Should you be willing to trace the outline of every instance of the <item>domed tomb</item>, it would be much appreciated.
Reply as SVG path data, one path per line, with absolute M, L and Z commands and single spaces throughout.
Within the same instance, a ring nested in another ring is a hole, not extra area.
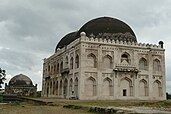
M 9 85 L 14 86 L 33 86 L 33 84 L 31 80 L 28 76 L 21 74 L 15 76 L 9 81 Z
M 98 18 L 91 20 L 82 26 L 79 30 L 80 31 L 70 33 L 63 37 L 59 42 L 56 47 L 56 51 L 55 49 L 56 53 L 58 48 L 64 48 L 62 47 L 66 46 L 75 40 L 80 37 L 80 33 L 83 32 L 85 32 L 87 37 L 95 37 L 105 39 L 103 38 L 107 39 L 123 41 L 129 42 L 127 41 L 133 42 L 137 42 L 137 40 L 135 35 L 133 31 L 127 24 L 120 20 L 114 18 L 108 17 L 101 17 L 99 18 Z
M 36 94 L 37 88 L 37 83 L 34 87 L 32 80 L 27 76 L 22 74 L 20 74 L 15 76 L 10 80 L 8 86 L 6 83 L 5 86 L 5 93 L 10 94 L 17 94 L 23 96 L 34 96 Z

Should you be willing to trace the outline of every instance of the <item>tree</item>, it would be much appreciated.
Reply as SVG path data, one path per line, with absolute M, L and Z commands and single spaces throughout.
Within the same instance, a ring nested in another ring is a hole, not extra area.
M 0 68 L 0 89 L 1 88 L 3 87 L 1 85 L 4 84 L 5 79 L 6 80 L 5 76 L 6 76 L 5 72 L 6 74 L 6 71 Z
M 167 93 L 166 92 L 166 97 L 167 99 L 171 99 L 171 94 Z

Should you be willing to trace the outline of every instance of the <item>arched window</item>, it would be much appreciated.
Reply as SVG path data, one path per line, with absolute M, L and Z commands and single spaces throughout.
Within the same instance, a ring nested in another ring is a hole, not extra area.
M 56 83 L 56 95 L 58 95 L 58 88 L 59 90 L 58 85 L 58 80 Z
M 46 90 L 47 98 L 50 93 L 50 89 L 49 91 L 50 87 L 49 89 L 50 84 L 49 81 L 47 81 L 46 86 Z
M 139 81 L 139 96 L 148 96 L 148 88 L 147 81 L 143 79 Z
M 97 59 L 95 55 L 91 53 L 91 55 L 90 53 L 87 57 L 88 61 L 87 62 L 87 67 L 96 68 L 97 68 Z
M 50 65 L 48 65 L 48 73 L 50 73 Z
M 52 87 L 53 81 L 51 79 L 50 84 L 50 95 L 52 95 L 53 88 Z
M 51 71 L 50 71 L 52 75 L 53 73 L 53 65 L 51 65 Z
M 107 55 L 103 57 L 103 67 L 109 69 L 113 68 L 112 67 L 112 57 L 108 55 Z
M 75 67 L 78 68 L 79 68 L 79 58 L 78 53 L 75 58 Z
M 73 57 L 71 57 L 70 60 L 70 69 L 73 69 Z
M 65 99 L 68 94 L 67 92 L 68 90 L 68 81 L 69 80 L 65 79 L 63 85 L 63 94 Z
M 113 95 L 113 91 L 112 80 L 111 79 L 107 77 L 107 79 L 106 77 L 103 81 L 103 95 L 106 96 L 112 96 Z
M 64 70 L 63 69 L 63 60 L 60 65 L 60 71 Z
M 68 67 L 68 56 L 66 56 L 65 61 L 65 67 Z
M 133 88 L 131 79 L 130 79 L 126 77 L 124 78 L 122 78 L 120 84 L 120 92 L 121 96 L 133 96 Z
M 85 94 L 88 96 L 96 96 L 96 81 L 93 77 L 89 77 L 86 81 L 85 85 L 86 83 L 85 88 Z
M 54 74 L 56 74 L 56 64 L 54 64 Z
M 141 58 L 139 61 L 139 69 L 142 70 L 147 70 L 148 68 L 147 64 L 147 60 L 145 58 Z
M 59 94 L 62 95 L 62 79 L 60 82 Z
M 125 54 L 124 52 L 121 56 L 121 63 L 125 63 L 130 64 L 131 60 L 130 59 L 130 55 L 129 54 L 125 52 Z
M 162 85 L 160 81 L 159 80 L 155 80 L 157 81 L 154 81 L 153 86 L 153 93 L 154 97 L 156 97 L 157 98 L 162 96 Z
M 73 90 L 73 81 L 71 77 L 69 84 L 69 94 L 70 96 L 74 95 Z
M 55 81 L 53 81 L 53 95 L 55 95 L 55 90 L 56 92 L 55 85 Z
M 76 78 L 74 82 L 74 87 L 75 97 L 78 98 L 78 78 Z
M 57 73 L 59 73 L 59 63 L 57 63 Z
M 153 62 L 153 69 L 154 73 L 156 71 L 161 71 L 161 65 L 159 60 L 157 59 L 156 58 Z

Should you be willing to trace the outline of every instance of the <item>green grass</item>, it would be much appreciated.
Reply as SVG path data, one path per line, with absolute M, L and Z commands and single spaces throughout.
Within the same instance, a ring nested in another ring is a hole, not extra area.
M 68 109 L 64 108 L 61 106 L 54 105 L 42 106 L 34 105 L 25 103 L 21 103 L 19 104 L 0 104 L 0 114 L 86 114 L 90 113 L 86 110 L 81 110 L 77 109 L 77 110 L 72 109 Z
M 161 108 L 161 107 L 166 108 L 171 108 L 171 100 L 161 101 L 151 101 L 135 100 L 109 100 L 111 101 L 105 100 L 95 100 L 91 101 L 77 100 L 65 100 L 53 99 L 53 104 L 64 106 L 63 105 L 71 104 L 72 105 L 88 106 L 96 106 L 107 107 L 111 106 L 120 107 L 138 106 L 152 107 Z M 51 99 L 47 99 L 44 101 L 51 101 Z
M 73 100 L 55 99 L 47 99 L 42 98 L 37 100 L 40 100 L 48 102 L 53 102 L 46 105 L 46 106 L 30 104 L 23 102 L 25 103 L 8 104 L 4 105 L 0 104 L 0 114 L 85 114 L 90 113 L 86 110 L 82 110 L 77 107 L 78 106 L 91 106 L 110 107 L 120 107 L 139 106 L 151 107 L 162 108 L 170 108 L 171 110 L 171 102 L 170 100 L 162 101 L 148 101 L 130 100 L 109 100 L 111 101 L 105 100 L 95 100 L 91 101 L 77 100 Z M 79 109 L 71 108 L 72 109 L 67 108 L 63 108 L 64 105 L 72 105 L 77 106 L 75 107 Z
M 159 107 L 171 108 L 171 101 L 129 101 L 131 100 L 125 101 L 118 100 L 116 101 L 81 101 L 70 103 L 73 104 L 82 105 L 87 106 L 85 105 L 92 106 L 100 106 L 105 107 L 112 106 L 121 107 L 136 106 L 141 106 L 150 107 L 154 107 L 161 108 Z

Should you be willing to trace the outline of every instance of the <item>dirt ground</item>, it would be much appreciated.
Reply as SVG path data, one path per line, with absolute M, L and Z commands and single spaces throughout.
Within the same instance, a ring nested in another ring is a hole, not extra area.
M 117 106 L 121 107 L 125 107 L 136 106 L 138 107 L 141 106 L 145 107 L 160 108 L 166 108 L 171 109 L 171 100 L 159 101 L 153 101 L 137 100 L 90 100 L 92 101 L 84 100 L 69 100 L 63 99 L 47 98 L 39 98 L 35 100 L 39 100 L 47 102 L 53 102 L 55 104 L 60 105 L 71 104 L 75 105 L 90 106 L 96 106 L 107 107 L 114 106 L 119 107 Z
M 70 100 L 51 98 L 36 98 L 36 100 L 38 100 L 46 102 L 51 102 L 50 105 L 43 106 L 39 105 L 25 103 L 15 104 L 0 104 L 0 114 L 94 114 L 87 111 L 89 110 L 74 109 L 64 108 L 62 107 L 65 105 L 70 105 L 87 106 L 91 106 L 108 107 L 112 107 L 125 110 L 130 110 L 135 111 L 141 113 L 145 113 L 143 112 L 150 113 L 166 113 L 171 114 L 171 102 L 170 100 L 164 101 L 148 101 L 130 100 L 115 100 L 111 101 L 103 100 L 85 101 L 81 100 Z
M 70 109 L 66 109 L 61 106 L 36 106 L 28 104 L 22 104 L 18 105 L 12 104 L 14 105 L 6 104 L 0 104 L 0 114 L 88 114 L 89 112 L 82 110 L 76 110 Z
M 171 114 L 171 100 L 159 101 L 153 101 L 135 100 L 97 100 L 91 101 L 85 100 L 87 101 L 81 100 L 69 100 L 59 99 L 55 99 L 49 98 L 51 99 L 44 98 L 40 98 L 36 100 L 39 100 L 48 102 L 52 102 L 54 104 L 63 106 L 64 105 L 70 105 L 87 106 L 93 106 L 111 108 L 130 111 L 137 113 L 146 113 L 144 114 L 151 113 L 149 114 L 155 113 L 159 114 L 164 113 Z

